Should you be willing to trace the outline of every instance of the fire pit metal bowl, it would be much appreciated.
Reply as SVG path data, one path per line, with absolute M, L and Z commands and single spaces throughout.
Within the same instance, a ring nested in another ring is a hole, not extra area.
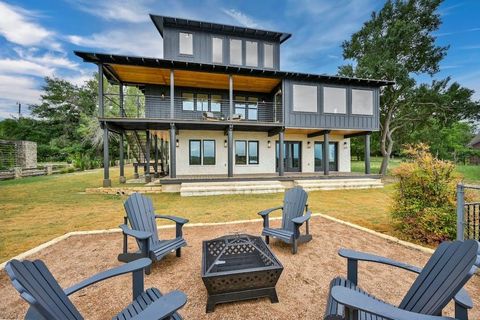
M 262 238 L 245 234 L 223 236 L 214 240 L 203 241 L 202 278 L 208 292 L 208 298 L 206 312 L 214 312 L 215 304 L 264 297 L 269 297 L 272 303 L 278 302 L 275 286 L 283 270 L 283 266 L 271 251 Z

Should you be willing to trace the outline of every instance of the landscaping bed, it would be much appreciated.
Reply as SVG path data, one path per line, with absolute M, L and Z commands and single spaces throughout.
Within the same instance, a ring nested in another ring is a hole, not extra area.
M 156 287 L 165 293 L 176 289 L 186 292 L 189 301 L 180 312 L 185 319 L 291 319 L 293 315 L 302 319 L 322 319 L 330 280 L 338 275 L 346 276 L 346 261 L 337 254 L 338 249 L 342 247 L 365 251 L 385 256 L 422 267 L 429 257 L 427 253 L 395 243 L 372 234 L 335 222 L 319 217 L 313 217 L 311 223 L 312 241 L 299 246 L 299 253 L 292 256 L 289 246 L 277 241 L 271 241 L 271 249 L 285 267 L 276 287 L 279 303 L 273 304 L 266 298 L 218 305 L 213 313 L 205 314 L 207 292 L 201 278 L 201 254 L 202 240 L 210 239 L 229 234 L 239 233 L 260 234 L 262 226 L 260 222 L 190 227 L 184 228 L 184 235 L 189 245 L 182 250 L 182 257 L 177 259 L 173 253 L 153 266 L 151 275 L 145 277 L 145 288 Z M 63 288 L 74 284 L 96 273 L 120 264 L 116 258 L 122 247 L 122 237 L 120 233 L 73 236 L 39 252 L 30 259 L 43 259 Z M 72 300 L 87 319 L 100 319 L 109 318 L 125 307 L 131 300 L 131 276 L 121 276 L 95 285 L 72 295 Z M 381 265 L 359 263 L 359 284 L 369 292 L 392 303 L 398 304 L 416 276 L 401 270 Z M 22 318 L 27 308 L 27 303 L 22 301 L 11 285 L 5 273 L 0 271 L 0 294 L 3 298 L 0 304 L 0 319 Z M 474 301 L 475 307 L 470 314 L 471 319 L 480 319 L 480 277 L 475 276 L 466 287 Z M 176 232 L 172 229 L 160 229 L 160 237 L 171 237 Z M 453 309 L 451 304 L 444 314 L 452 316 Z M 280 220 L 272 222 L 273 227 L 279 225 Z

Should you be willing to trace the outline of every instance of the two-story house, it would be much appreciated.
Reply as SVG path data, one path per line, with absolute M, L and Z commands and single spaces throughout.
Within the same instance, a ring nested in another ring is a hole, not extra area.
M 145 140 L 145 161 L 149 164 L 154 157 L 155 176 L 159 176 L 157 139 L 161 138 L 161 146 L 168 145 L 168 154 L 162 157 L 168 158 L 168 175 L 160 179 L 161 185 L 176 185 L 169 190 L 177 191 L 182 183 L 193 182 L 272 180 L 285 181 L 312 179 L 359 177 L 350 173 L 350 137 L 365 135 L 365 174 L 370 175 L 370 133 L 379 130 L 379 92 L 381 87 L 393 83 L 389 81 L 353 78 L 285 71 L 280 70 L 281 45 L 290 38 L 292 34 L 178 18 L 151 15 L 151 19 L 163 38 L 163 59 L 75 51 L 84 61 L 97 64 L 99 76 L 99 118 L 106 137 L 109 130 L 119 134 L 122 148 L 120 156 L 121 178 L 123 182 L 123 138 L 134 131 L 138 140 L 140 131 Z M 106 95 L 103 89 L 104 76 L 110 83 L 119 84 L 118 102 L 121 110 L 118 114 L 111 114 L 105 104 L 113 99 Z M 137 110 L 133 112 L 124 109 L 124 86 L 137 86 L 143 93 Z M 105 170 L 104 185 L 110 186 L 108 152 L 108 139 L 104 139 Z M 150 165 L 145 165 L 145 179 L 148 183 L 152 177 Z

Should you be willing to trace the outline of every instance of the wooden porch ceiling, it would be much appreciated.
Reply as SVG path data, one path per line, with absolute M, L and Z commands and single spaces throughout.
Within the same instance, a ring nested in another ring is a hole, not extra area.
M 109 66 L 118 77 L 122 81 L 126 83 L 166 85 L 170 85 L 170 69 L 155 68 L 140 66 L 109 64 Z M 229 90 L 229 80 L 227 74 L 190 71 L 184 70 L 175 70 L 174 77 L 174 82 L 175 86 Z M 233 75 L 233 86 L 235 91 L 244 91 L 269 93 L 281 82 L 280 78 L 259 77 L 239 75 Z

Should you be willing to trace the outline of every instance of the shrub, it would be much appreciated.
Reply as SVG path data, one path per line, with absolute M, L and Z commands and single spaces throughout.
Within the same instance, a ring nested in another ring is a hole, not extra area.
M 392 210 L 392 216 L 394 220 L 396 229 L 413 239 L 428 243 L 437 243 L 449 239 L 454 239 L 456 234 L 456 185 L 461 179 L 454 174 L 455 167 L 453 163 L 437 159 L 429 152 L 429 147 L 424 144 L 408 145 L 404 151 L 408 161 L 393 170 L 393 175 L 399 180 L 395 187 L 394 202 Z

